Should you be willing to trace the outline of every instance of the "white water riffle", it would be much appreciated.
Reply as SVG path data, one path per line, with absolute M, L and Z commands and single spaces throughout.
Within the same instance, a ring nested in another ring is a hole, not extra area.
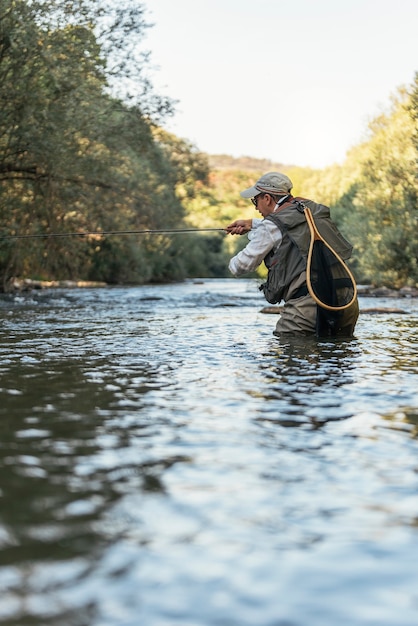
M 272 334 L 277 317 L 261 313 L 265 303 L 255 280 L 196 280 L 177 285 L 91 289 L 48 290 L 0 297 L 0 625 L 120 626 L 416 626 L 418 622 L 418 397 L 417 390 L 418 300 L 360 299 L 360 308 L 402 309 L 404 313 L 360 313 L 355 339 L 344 341 L 297 339 L 281 344 Z

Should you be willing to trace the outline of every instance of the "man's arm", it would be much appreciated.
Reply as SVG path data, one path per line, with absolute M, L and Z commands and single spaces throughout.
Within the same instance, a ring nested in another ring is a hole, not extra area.
M 230 234 L 235 235 L 240 235 L 248 233 L 252 227 L 252 219 L 240 219 L 233 222 L 224 229 Z
M 240 275 L 255 270 L 261 263 L 267 254 L 271 249 L 276 247 L 280 244 L 282 237 L 281 231 L 274 223 L 268 220 L 257 220 L 257 226 L 249 236 L 250 240 L 246 247 L 231 259 L 229 263 L 229 269 L 233 275 Z
M 233 222 L 225 228 L 228 233 L 234 235 L 240 235 L 248 233 L 251 230 L 256 228 L 260 225 L 263 220 L 258 218 L 253 219 L 240 219 Z

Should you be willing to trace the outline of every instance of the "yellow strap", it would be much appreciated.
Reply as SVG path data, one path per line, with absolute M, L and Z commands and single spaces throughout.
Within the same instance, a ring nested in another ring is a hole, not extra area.
M 348 308 L 355 302 L 357 295 L 357 288 L 355 280 L 350 270 L 343 260 L 338 254 L 323 238 L 317 229 L 310 208 L 303 204 L 304 212 L 309 228 L 311 237 L 308 253 L 306 273 L 306 279 L 308 291 L 311 296 L 318 305 L 330 311 L 340 311 Z M 310 276 L 311 272 L 311 266 L 314 243 L 317 240 L 322 241 L 327 248 L 333 253 L 348 275 L 353 285 L 353 297 L 347 304 L 340 306 L 334 306 L 328 305 L 320 300 L 316 295 L 313 290 Z

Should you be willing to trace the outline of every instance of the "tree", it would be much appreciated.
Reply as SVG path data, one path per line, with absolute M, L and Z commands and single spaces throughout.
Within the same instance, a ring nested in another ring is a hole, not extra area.
M 416 134 L 417 122 L 411 114 L 411 95 L 405 90 L 400 90 L 397 96 L 393 98 L 390 110 L 376 117 L 370 125 L 371 138 L 356 150 L 356 157 L 360 167 L 359 174 L 351 188 L 350 206 L 344 221 L 345 226 L 355 244 L 355 252 L 357 264 L 362 279 L 379 284 L 383 283 L 393 286 L 412 285 L 418 283 L 418 247 L 417 224 L 418 211 L 417 148 L 414 138 Z
M 60 232 L 165 227 L 182 220 L 184 211 L 178 192 L 179 184 L 193 188 L 193 166 L 197 177 L 207 175 L 201 158 L 198 166 L 190 146 L 184 145 L 170 152 L 168 144 L 153 134 L 159 120 L 172 111 L 169 100 L 154 95 L 142 64 L 146 64 L 147 56 L 132 53 L 133 40 L 136 47 L 146 27 L 143 5 L 128 1 L 105 5 L 86 0 L 67 2 L 3 0 L 0 13 L 0 188 L 1 205 L 0 222 L 3 234 L 43 234 Z M 106 243 L 96 237 L 77 239 L 32 240 L 21 243 L 2 242 L 0 249 L 0 269 L 5 287 L 9 276 L 17 273 L 66 278 L 93 276 L 95 271 L 111 280 L 122 280 L 124 271 L 129 279 L 145 280 L 153 277 L 153 269 L 144 271 L 143 256 L 155 248 L 151 242 L 142 240 L 142 253 L 125 239 Z M 131 93 L 129 79 L 134 73 L 140 77 Z M 115 97 L 117 80 L 128 86 Z M 170 207 L 163 217 L 162 208 Z

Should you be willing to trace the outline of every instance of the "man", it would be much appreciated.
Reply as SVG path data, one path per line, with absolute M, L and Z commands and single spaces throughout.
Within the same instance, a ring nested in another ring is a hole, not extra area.
M 278 336 L 287 335 L 305 335 L 352 336 L 359 312 L 357 299 L 346 309 L 337 313 L 326 313 L 309 295 L 306 282 L 306 260 L 310 238 L 309 227 L 298 200 L 310 209 L 316 221 L 321 223 L 322 235 L 342 259 L 346 260 L 351 254 L 352 247 L 342 236 L 329 217 L 329 208 L 306 199 L 296 199 L 291 195 L 292 182 L 286 175 L 278 172 L 270 172 L 265 174 L 251 187 L 241 192 L 241 197 L 250 199 L 263 219 L 241 219 L 235 221 L 225 228 L 231 235 L 240 235 L 248 233 L 249 242 L 245 248 L 230 260 L 229 267 L 232 274 L 239 275 L 253 271 L 264 261 L 268 271 L 267 283 L 262 288 L 269 302 L 279 302 L 284 299 L 284 306 L 274 334 Z M 324 334 L 323 317 L 325 313 L 332 322 Z M 321 325 L 322 333 L 318 330 Z

